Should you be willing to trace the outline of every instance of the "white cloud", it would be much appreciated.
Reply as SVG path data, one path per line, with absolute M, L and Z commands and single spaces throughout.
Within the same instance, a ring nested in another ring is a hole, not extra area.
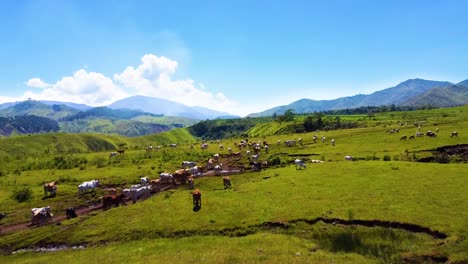
M 33 78 L 29 80 L 28 79 L 27 86 L 37 88 L 45 88 L 50 87 L 50 84 L 48 84 L 42 81 L 41 79 L 37 78 Z
M 100 73 L 92 72 L 88 72 L 84 69 L 80 69 L 71 76 L 64 77 L 60 80 L 44 89 L 41 93 L 36 93 L 29 91 L 25 93 L 25 96 L 37 100 L 53 100 L 87 104 L 93 106 L 105 105 L 128 96 L 121 88 L 114 84 L 113 80 Z M 38 78 L 34 78 L 30 80 L 37 79 Z
M 165 57 L 158 57 L 151 54 L 147 54 L 142 57 L 140 65 L 136 68 L 129 66 L 120 74 L 115 74 L 114 79 L 125 87 L 132 89 L 138 94 L 162 98 L 193 106 L 197 105 L 215 109 L 222 109 L 233 105 L 233 103 L 223 93 L 213 93 L 209 91 L 202 85 L 197 85 L 194 80 L 189 79 L 181 80 L 173 80 L 172 77 L 178 68 L 178 63 Z
M 64 101 L 87 104 L 93 106 L 106 105 L 123 98 L 134 95 L 141 95 L 162 98 L 192 106 L 201 106 L 221 111 L 225 111 L 235 113 L 238 105 L 220 92 L 211 92 L 203 83 L 197 83 L 191 79 L 187 79 L 175 80 L 173 76 L 176 72 L 178 67 L 178 62 L 170 59 L 163 56 L 159 57 L 152 54 L 146 54 L 141 59 L 141 64 L 136 67 L 128 66 L 119 74 L 114 74 L 113 78 L 108 77 L 100 73 L 94 72 L 89 72 L 85 69 L 81 69 L 77 71 L 71 76 L 64 77 L 53 84 L 49 84 L 38 78 L 32 78 L 26 84 L 31 87 L 38 87 L 44 89 L 40 92 L 27 91 L 21 98 L 31 98 L 35 100 L 49 100 Z

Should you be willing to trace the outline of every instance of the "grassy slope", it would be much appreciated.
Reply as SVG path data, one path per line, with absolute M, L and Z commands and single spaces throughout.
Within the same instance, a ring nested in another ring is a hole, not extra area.
M 127 248 L 136 239 L 147 238 L 156 243 L 163 243 L 160 239 L 162 232 L 172 237 L 175 232 L 217 232 L 227 227 L 245 228 L 267 221 L 286 221 L 301 218 L 313 219 L 332 210 L 330 217 L 348 218 L 392 220 L 418 224 L 449 233 L 450 238 L 441 246 L 435 246 L 435 242 L 425 249 L 417 248 L 404 250 L 440 251 L 450 256 L 451 260 L 468 259 L 467 253 L 468 244 L 463 238 L 468 234 L 467 213 L 468 190 L 466 184 L 468 170 L 465 164 L 425 164 L 397 161 L 386 162 L 376 161 L 345 162 L 342 157 L 348 154 L 363 158 L 375 155 L 381 158 L 386 155 L 400 159 L 407 156 L 405 150 L 413 151 L 433 148 L 439 146 L 468 142 L 468 121 L 463 113 L 465 108 L 420 112 L 417 116 L 405 117 L 427 122 L 422 129 L 433 129 L 436 121 L 440 130 L 439 137 L 435 139 L 426 138 L 402 142 L 398 138 L 405 133 L 414 133 L 415 129 L 411 124 L 407 127 L 402 127 L 399 134 L 389 136 L 379 122 L 389 123 L 389 119 L 393 117 L 392 126 L 403 116 L 376 116 L 375 125 L 359 129 L 322 132 L 328 139 L 335 138 L 338 144 L 334 147 L 327 144 L 312 144 L 312 134 L 286 135 L 265 138 L 270 142 L 303 137 L 305 145 L 294 148 L 272 145 L 269 155 L 279 155 L 285 159 L 295 159 L 286 153 L 302 154 L 307 158 L 324 158 L 327 162 L 320 164 L 311 164 L 306 171 L 297 171 L 292 167 L 272 169 L 261 172 L 233 176 L 234 190 L 222 191 L 220 178 L 208 178 L 197 181 L 197 186 L 202 190 L 204 199 L 203 209 L 195 215 L 191 210 L 191 198 L 188 191 L 182 189 L 158 195 L 132 206 L 110 210 L 92 217 L 83 217 L 60 226 L 48 226 L 4 236 L 0 245 L 18 248 L 39 242 L 90 243 L 113 242 L 117 243 L 102 248 L 109 251 Z M 25 172 L 19 176 L 10 175 L 0 178 L 2 190 L 0 194 L 1 207 L 16 212 L 16 218 L 27 220 L 29 216 L 28 208 L 39 206 L 41 194 L 40 182 L 61 175 L 68 175 L 80 181 L 98 176 L 108 183 L 126 183 L 137 182 L 140 171 L 155 178 L 159 170 L 174 170 L 183 159 L 203 160 L 211 153 L 219 152 L 216 145 L 212 143 L 206 153 L 197 149 L 190 151 L 187 146 L 156 153 L 151 158 L 145 158 L 141 150 L 130 151 L 127 157 L 104 168 L 88 167 L 84 170 L 48 171 L 37 171 Z M 60 184 L 60 196 L 47 200 L 59 212 L 71 203 L 86 203 L 85 199 L 80 199 L 75 196 L 77 182 Z M 8 192 L 14 184 L 31 184 L 38 198 L 28 204 L 19 205 L 8 197 Z M 210 247 L 214 253 L 204 260 L 213 262 L 234 256 L 223 248 Z M 291 247 L 283 252 L 268 256 L 265 261 L 281 262 L 282 256 L 291 259 Z M 187 249 L 192 245 L 191 238 L 183 238 L 164 242 L 184 245 Z M 150 142 L 157 139 L 142 137 L 131 142 L 134 146 Z M 83 261 L 89 258 L 93 253 L 86 250 L 90 254 L 75 252 L 72 255 Z M 233 240 L 216 236 L 214 244 L 225 245 Z M 186 135 L 172 135 L 167 141 L 187 139 Z M 461 133 L 459 138 L 450 138 L 448 134 L 455 129 Z M 30 253 L 20 257 L 10 257 L 5 259 L 28 260 Z M 252 254 L 242 257 L 237 261 L 256 260 Z M 226 146 L 232 146 L 235 139 L 221 142 Z M 319 262 L 316 254 L 312 254 L 310 261 Z M 123 258 L 132 258 L 136 256 L 129 253 Z M 345 255 L 354 261 L 360 262 L 351 255 Z M 160 256 L 165 254 L 154 253 L 147 256 Z M 293 238 L 277 238 L 288 242 Z M 182 250 L 182 254 L 190 254 L 190 250 Z M 306 243 L 318 243 L 309 238 Z M 248 240 L 254 238 L 246 237 L 238 241 Z M 429 155 L 419 152 L 414 155 Z M 98 153 L 82 155 L 104 155 Z M 168 260 L 175 260 L 172 254 Z M 73 224 L 83 220 L 78 226 Z M 239 251 L 244 249 L 239 243 Z M 262 160 L 267 158 L 261 153 Z M 318 251 L 326 255 L 331 253 Z

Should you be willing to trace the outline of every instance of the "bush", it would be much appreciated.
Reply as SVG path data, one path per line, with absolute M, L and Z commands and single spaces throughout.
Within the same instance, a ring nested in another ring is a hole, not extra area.
M 384 155 L 383 160 L 386 161 L 391 161 L 391 157 L 388 155 Z
M 13 192 L 13 199 L 14 199 L 19 202 L 22 202 L 27 201 L 31 199 L 33 195 L 32 190 L 28 187 L 24 187 L 16 189 Z

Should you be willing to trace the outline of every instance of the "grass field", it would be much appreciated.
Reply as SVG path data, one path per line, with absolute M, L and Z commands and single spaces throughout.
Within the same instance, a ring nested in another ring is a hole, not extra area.
M 439 262 L 468 263 L 468 185 L 468 168 L 465 162 L 453 157 L 448 164 L 415 162 L 420 158 L 433 155 L 431 150 L 443 146 L 468 143 L 468 128 L 467 107 L 375 115 L 360 128 L 302 134 L 276 135 L 272 131 L 264 133 L 272 136 L 250 137 L 249 142 L 267 140 L 270 144 L 269 153 L 260 153 L 260 160 L 280 159 L 282 166 L 271 167 L 260 172 L 247 172 L 231 176 L 233 187 L 224 191 L 220 177 L 207 177 L 196 179 L 195 185 L 203 192 L 202 210 L 193 212 L 190 191 L 184 186 L 157 194 L 146 200 L 103 212 L 99 211 L 54 225 L 44 226 L 1 235 L 0 248 L 6 253 L 23 248 L 48 245 L 86 245 L 87 249 L 71 250 L 49 253 L 24 252 L 12 255 L 0 256 L 0 262 L 27 263 L 59 262 L 76 263 L 95 261 L 106 263 L 145 263 L 150 262 L 189 263 L 201 261 L 208 263 L 418 263 Z M 103 196 L 102 190 L 82 196 L 76 194 L 76 186 L 83 181 L 98 178 L 106 186 L 126 187 L 139 181 L 140 173 L 156 179 L 161 171 L 175 171 L 183 160 L 193 160 L 202 163 L 215 153 L 221 152 L 223 163 L 232 165 L 249 164 L 245 152 L 240 159 L 228 156 L 226 148 L 234 146 L 240 139 L 222 140 L 225 150 L 220 152 L 216 143 L 210 144 L 208 150 L 188 147 L 194 139 L 182 131 L 160 137 L 124 138 L 108 136 L 110 142 L 126 142 L 128 147 L 124 157 L 108 160 L 108 152 L 84 152 L 66 154 L 72 157 L 88 160 L 83 166 L 70 169 L 37 169 L 14 171 L 22 165 L 15 160 L 0 167 L 6 174 L 0 177 L 0 210 L 8 214 L 0 223 L 0 227 L 18 222 L 27 222 L 30 217 L 30 208 L 50 205 L 56 215 L 64 214 L 65 207 L 87 205 Z M 412 224 L 445 233 L 448 238 L 436 238 L 427 234 L 392 228 L 312 222 L 316 218 L 350 220 L 377 220 Z M 401 141 L 400 136 L 415 134 L 414 122 L 422 122 L 422 131 L 439 129 L 438 137 Z M 57 197 L 43 200 L 42 182 L 62 178 Z M 27 185 L 35 194 L 30 201 L 19 203 L 11 198 L 12 189 Z M 1 139 L 3 159 L 16 150 L 10 144 L 20 145 L 32 137 Z M 177 148 L 164 148 L 148 154 L 142 147 L 158 140 L 163 143 L 181 143 Z M 303 138 L 303 146 L 288 147 L 276 141 Z M 54 135 L 42 135 L 35 142 L 40 149 L 48 145 Z M 307 169 L 297 170 L 291 162 L 298 157 L 307 161 Z M 41 153 L 34 157 L 36 163 L 43 163 L 53 158 L 50 153 Z M 327 141 L 314 143 L 311 137 L 315 134 L 326 137 Z M 399 133 L 390 134 L 385 131 L 389 127 L 401 129 Z M 353 155 L 354 161 L 344 161 L 344 155 Z M 450 137 L 451 131 L 459 131 L 459 137 Z M 21 163 L 32 161 L 28 153 Z M 323 163 L 309 163 L 313 159 L 323 160 Z M 331 138 L 336 140 L 335 147 L 330 144 Z M 103 165 L 92 163 L 104 159 Z

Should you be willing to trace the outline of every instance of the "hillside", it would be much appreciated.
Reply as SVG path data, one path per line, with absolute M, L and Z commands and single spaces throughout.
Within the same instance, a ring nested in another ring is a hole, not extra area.
M 182 117 L 168 117 L 135 110 L 123 109 L 113 109 L 106 107 L 97 107 L 82 111 L 70 107 L 65 105 L 50 105 L 37 101 L 29 100 L 19 103 L 13 104 L 6 108 L 0 111 L 0 116 L 10 117 L 33 116 L 42 117 L 44 125 L 53 123 L 58 124 L 61 132 L 72 133 L 102 133 L 115 134 L 132 137 L 164 132 L 172 129 L 185 127 L 194 124 L 195 120 Z M 7 136 L 13 134 L 55 132 L 59 130 L 54 127 L 49 129 L 35 125 L 35 118 L 16 118 L 15 122 L 4 123 L 0 128 L 0 134 Z M 13 125 L 21 121 L 21 126 Z M 23 122 L 29 119 L 32 123 Z
M 31 115 L 26 116 L 4 117 L 0 117 L 0 136 L 9 136 L 15 134 L 32 134 L 41 133 L 56 132 L 60 129 L 57 121 L 48 118 Z
M 0 222 L 0 263 L 146 263 L 154 261 L 165 263 L 468 263 L 468 229 L 467 216 L 468 196 L 466 156 L 468 133 L 467 106 L 450 108 L 350 116 L 348 120 L 366 122 L 369 126 L 317 132 L 327 140 L 313 142 L 315 131 L 310 133 L 248 136 L 249 142 L 270 143 L 268 148 L 262 148 L 257 156 L 263 167 L 256 171 L 249 148 L 236 149 L 239 137 L 222 139 L 223 151 L 214 141 L 205 149 L 200 148 L 185 128 L 148 136 L 130 138 L 113 135 L 60 133 L 0 138 L 0 179 L 0 206 L 5 216 Z M 182 182 L 168 183 L 154 182 L 151 193 L 133 201 L 130 196 L 125 205 L 103 209 L 104 198 L 115 188 L 118 194 L 141 181 L 142 174 L 152 180 L 160 178 L 160 172 L 176 172 L 184 161 L 193 161 L 203 168 L 216 152 L 224 169 L 219 174 L 230 177 L 231 186 L 223 188 L 222 177 L 208 169 L 194 177 L 194 187 L 202 192 L 202 206 L 194 207 L 190 186 Z M 50 206 L 54 221 L 39 227 L 31 225 L 31 208 Z M 415 135 L 415 121 L 421 122 L 423 130 L 438 130 L 438 137 L 418 137 L 413 140 L 401 140 L 401 135 Z M 96 178 L 100 184 L 89 192 L 77 193 L 77 185 Z M 58 180 L 58 192 L 54 195 L 44 194 L 43 184 Z M 18 201 L 17 190 L 30 190 L 29 200 Z M 65 208 L 76 208 L 77 218 L 66 219 Z M 303 144 L 286 146 L 283 141 L 303 138 Z M 125 150 L 125 154 L 110 158 L 109 151 Z M 295 159 L 302 159 L 307 166 L 295 166 Z M 312 117 L 314 122 L 328 118 L 318 114 Z M 420 160 L 431 157 L 440 161 L 427 163 Z M 400 128 L 399 133 L 387 133 L 388 128 Z M 459 131 L 459 136 L 451 137 L 451 131 Z M 308 116 L 295 116 L 299 122 Z M 156 147 L 150 151 L 145 149 L 150 144 Z M 177 143 L 177 147 L 168 147 L 168 143 Z M 345 159 L 345 155 L 352 155 L 352 161 Z M 332 138 L 336 140 L 336 145 L 330 143 Z M 451 150 L 441 154 L 440 149 Z M 228 146 L 235 153 L 229 154 Z
M 397 86 L 378 91 L 368 95 L 363 95 L 361 94 L 353 96 L 340 98 L 332 100 L 319 100 L 301 99 L 290 104 L 276 107 L 257 113 L 250 114 L 251 117 L 262 116 L 270 116 L 274 114 L 281 114 L 290 109 L 297 113 L 311 113 L 317 111 L 323 111 L 350 108 L 355 108 L 363 106 L 398 105 L 402 104 L 407 101 L 423 94 L 431 89 L 438 87 L 445 87 L 453 84 L 449 82 L 442 81 L 433 81 L 418 79 L 411 79 L 397 85 Z
M 6 157 L 18 157 L 19 160 L 22 157 L 39 155 L 40 154 L 65 154 L 95 152 L 110 151 L 123 148 L 126 149 L 133 149 L 142 148 L 151 144 L 155 146 L 165 144 L 195 142 L 194 138 L 187 130 L 183 128 L 160 133 L 137 137 L 127 137 L 116 135 L 111 135 L 91 133 L 82 133 L 78 134 L 70 133 L 53 133 L 29 135 L 22 135 L 11 137 L 0 138 L 0 156 L 2 160 Z M 9 161 L 13 162 L 13 158 Z
M 0 116 L 7 117 L 19 116 L 28 115 L 32 115 L 50 118 L 56 120 L 75 114 L 80 110 L 61 104 L 48 105 L 42 102 L 38 101 L 31 100 L 27 100 L 19 103 L 13 104 L 6 108 L 0 110 Z
M 401 104 L 403 105 L 414 106 L 419 106 L 430 105 L 436 107 L 448 107 L 452 106 L 468 104 L 468 82 L 465 86 L 462 82 L 460 84 L 437 88 L 432 89 L 416 97 L 409 99 Z

